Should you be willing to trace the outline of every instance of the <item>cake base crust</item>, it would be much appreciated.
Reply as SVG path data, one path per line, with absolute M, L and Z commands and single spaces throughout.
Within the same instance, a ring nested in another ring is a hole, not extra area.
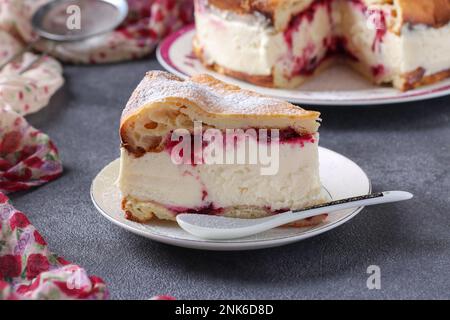
M 218 73 L 238 79 L 260 86 L 270 88 L 294 88 L 299 86 L 311 78 L 320 74 L 332 65 L 336 61 L 340 61 L 352 67 L 352 69 L 365 77 L 369 81 L 377 85 L 386 84 L 391 84 L 396 88 L 402 91 L 407 91 L 428 85 L 431 85 L 442 81 L 450 77 L 450 69 L 433 74 L 425 76 L 425 70 L 420 68 L 412 72 L 406 73 L 390 82 L 385 82 L 375 78 L 367 67 L 358 62 L 355 62 L 351 59 L 347 59 L 344 57 L 331 57 L 323 61 L 320 65 L 311 75 L 305 76 L 295 76 L 287 82 L 281 83 L 277 83 L 273 74 L 266 76 L 260 76 L 247 74 L 243 72 L 234 71 L 215 63 L 209 64 L 202 53 L 202 50 L 196 45 L 194 40 L 194 52 L 202 64 L 206 67 Z
M 162 205 L 151 201 L 142 201 L 129 197 L 124 197 L 122 200 L 122 209 L 125 213 L 126 219 L 141 223 L 149 222 L 155 219 L 172 221 L 176 221 L 176 214 Z M 234 218 L 251 219 L 266 217 L 272 214 L 269 210 L 262 208 L 245 206 L 224 208 L 221 215 Z M 285 226 L 294 227 L 310 227 L 315 226 L 323 222 L 327 218 L 327 214 L 321 215 L 297 221 Z
M 401 77 L 402 79 L 402 90 L 405 91 L 415 89 L 420 87 L 437 83 L 450 77 L 450 69 L 439 72 L 428 76 L 424 76 L 425 70 L 419 68 L 415 71 L 410 73 L 405 74 Z

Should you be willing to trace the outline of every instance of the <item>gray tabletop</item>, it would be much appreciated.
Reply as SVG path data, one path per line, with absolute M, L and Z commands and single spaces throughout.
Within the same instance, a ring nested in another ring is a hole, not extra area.
M 353 159 L 367 172 L 373 183 L 374 190 L 403 189 L 413 192 L 417 196 L 410 202 L 368 208 L 350 222 L 325 234 L 289 246 L 248 252 L 207 252 L 173 247 L 148 240 L 128 232 L 110 223 L 97 212 L 90 200 L 89 191 L 93 178 L 108 163 L 119 156 L 118 124 L 121 111 L 130 94 L 148 69 L 161 69 L 155 58 L 120 64 L 96 66 L 65 66 L 66 84 L 54 97 L 47 108 L 27 118 L 32 124 L 50 135 L 59 147 L 65 170 L 61 178 L 39 188 L 12 196 L 13 204 L 25 213 L 46 238 L 51 249 L 106 280 L 113 299 L 146 299 L 158 294 L 168 294 L 181 299 L 229 299 L 238 298 L 261 299 L 360 298 L 450 298 L 450 97 L 422 102 L 374 107 L 357 107 L 314 108 L 322 111 L 321 144 Z M 381 271 L 381 290 L 367 289 L 367 267 L 377 264 Z

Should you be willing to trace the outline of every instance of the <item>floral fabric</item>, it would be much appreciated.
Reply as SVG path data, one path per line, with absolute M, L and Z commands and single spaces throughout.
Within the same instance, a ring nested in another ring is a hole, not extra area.
M 61 65 L 53 58 L 42 59 L 31 67 L 27 72 L 19 72 L 37 58 L 34 53 L 26 53 L 21 57 L 0 70 L 0 192 L 5 193 L 27 189 L 52 180 L 60 175 L 62 171 L 62 165 L 56 148 L 48 136 L 29 125 L 23 116 L 37 111 L 46 106 L 51 96 L 64 84 Z M 24 45 L 24 39 L 20 35 L 25 32 L 26 27 L 19 21 L 15 24 L 8 19 L 5 9 L 9 9 L 13 12 L 19 11 L 17 5 L 20 1 L 0 1 L 0 65 L 22 49 Z
M 18 211 L 9 203 L 8 198 L 0 192 L 0 299 L 104 299 L 108 297 L 108 292 L 104 283 L 100 278 L 93 276 L 88 276 L 85 270 L 74 264 L 68 262 L 57 255 L 50 252 L 46 242 L 41 235 L 22 212 Z
M 60 175 L 62 171 L 62 166 L 57 149 L 47 135 L 35 129 L 27 123 L 25 119 L 14 112 L 4 109 L 0 109 L 0 192 L 6 193 L 23 190 L 45 183 L 54 179 Z

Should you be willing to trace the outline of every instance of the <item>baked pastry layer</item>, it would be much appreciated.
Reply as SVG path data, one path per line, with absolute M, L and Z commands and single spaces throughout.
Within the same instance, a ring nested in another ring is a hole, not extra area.
M 395 1 L 365 0 L 265 1 L 227 1 L 220 4 L 215 1 L 197 0 L 196 5 L 196 15 L 197 33 L 194 42 L 194 51 L 203 63 L 217 71 L 258 85 L 288 88 L 295 87 L 330 64 L 330 57 L 338 55 L 345 58 L 340 60 L 350 64 L 376 84 L 390 84 L 401 90 L 406 90 L 434 80 L 442 78 L 443 71 L 450 69 L 450 40 L 450 15 L 449 0 L 428 1 L 424 0 Z M 280 14 L 287 17 L 281 27 L 273 23 L 273 16 L 286 9 L 290 14 Z M 410 74 L 418 70 L 424 70 L 423 77 L 411 82 Z M 272 15 L 258 9 L 264 3 L 264 8 L 272 8 Z
M 146 152 L 161 151 L 164 143 L 164 137 L 173 130 L 182 128 L 191 129 L 196 121 L 200 121 L 206 126 L 222 129 L 247 128 L 276 128 L 280 129 L 291 128 L 300 134 L 316 132 L 319 126 L 318 120 L 320 113 L 302 109 L 287 102 L 265 96 L 224 83 L 208 75 L 199 75 L 185 81 L 178 77 L 168 73 L 159 71 L 152 71 L 147 74 L 133 93 L 123 112 L 120 127 L 120 134 L 123 147 L 136 155 L 141 155 Z
M 122 209 L 125 213 L 125 217 L 130 220 L 143 223 L 151 221 L 155 219 L 171 221 L 175 221 L 176 215 L 177 213 L 172 211 L 165 206 L 151 201 L 144 201 L 138 200 L 129 196 L 122 199 Z M 275 213 L 260 207 L 238 206 L 237 207 L 233 207 L 222 209 L 220 213 L 222 216 L 245 219 L 252 219 L 266 217 Z M 286 226 L 299 228 L 306 227 L 311 227 L 319 224 L 327 218 L 327 214 L 323 214 L 291 223 Z
M 185 81 L 177 77 L 164 72 L 155 71 L 148 73 L 132 95 L 122 115 L 120 132 L 122 141 L 120 173 L 118 183 L 123 196 L 122 205 L 128 219 L 144 222 L 154 218 L 174 220 L 177 214 L 185 212 L 222 215 L 249 218 L 261 217 L 325 202 L 329 199 L 320 185 L 318 154 L 318 127 L 319 113 L 305 110 L 285 102 L 270 98 L 226 84 L 206 75 L 197 76 Z M 175 163 L 173 159 L 176 146 L 171 138 L 176 129 L 185 129 L 194 140 L 195 129 L 193 124 L 202 123 L 203 128 L 200 134 L 203 140 L 208 128 L 223 132 L 236 129 L 256 134 L 222 142 L 219 146 L 223 159 L 235 159 L 235 155 L 248 155 L 249 143 L 259 150 L 267 145 L 267 140 L 262 140 L 256 133 L 258 129 L 268 129 L 268 136 L 275 129 L 279 131 L 276 168 L 272 175 L 260 174 L 269 163 L 230 162 L 214 163 L 215 154 L 202 152 L 210 145 L 200 142 L 200 149 L 193 148 L 187 156 L 190 161 Z M 302 227 L 323 220 L 324 216 L 299 223 Z M 190 162 L 194 159 L 200 159 L 199 163 Z

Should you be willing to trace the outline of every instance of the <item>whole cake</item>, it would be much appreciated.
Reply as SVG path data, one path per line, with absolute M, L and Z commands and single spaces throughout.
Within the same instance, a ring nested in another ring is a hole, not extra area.
M 201 75 L 185 80 L 165 72 L 153 71 L 148 73 L 133 93 L 123 113 L 120 126 L 121 146 L 121 162 L 118 183 L 123 197 L 122 207 L 128 219 L 143 222 L 154 219 L 175 220 L 178 213 L 201 213 L 246 218 L 256 218 L 326 202 L 329 196 L 324 192 L 319 177 L 318 142 L 319 112 L 305 110 L 283 101 L 267 97 L 226 84 L 208 75 Z M 228 162 L 212 161 L 220 153 L 224 158 L 236 160 L 234 155 L 250 155 L 250 141 L 259 150 L 265 149 L 268 144 L 272 145 L 277 140 L 277 148 L 270 151 L 275 169 L 271 172 L 263 172 L 268 162 L 234 161 Z M 205 153 L 212 140 L 205 137 L 212 132 L 216 134 L 226 133 L 226 140 L 215 145 L 221 152 Z M 192 136 L 203 139 L 198 148 L 178 150 L 180 144 Z M 295 226 L 310 226 L 321 222 L 325 215 L 297 222 Z M 175 133 L 180 131 L 186 133 L 182 140 L 173 139 Z M 244 138 L 240 134 L 229 139 L 229 133 L 245 133 Z M 263 132 L 270 136 L 272 140 L 263 139 Z M 276 130 L 278 134 L 275 141 L 272 132 Z M 200 123 L 202 128 L 196 131 Z
M 450 0 L 196 0 L 196 36 L 194 40 L 194 51 L 205 65 L 219 72 L 262 86 L 288 88 L 297 87 L 307 79 L 332 63 L 343 62 L 349 64 L 376 84 L 389 84 L 403 91 L 440 81 L 450 76 Z

